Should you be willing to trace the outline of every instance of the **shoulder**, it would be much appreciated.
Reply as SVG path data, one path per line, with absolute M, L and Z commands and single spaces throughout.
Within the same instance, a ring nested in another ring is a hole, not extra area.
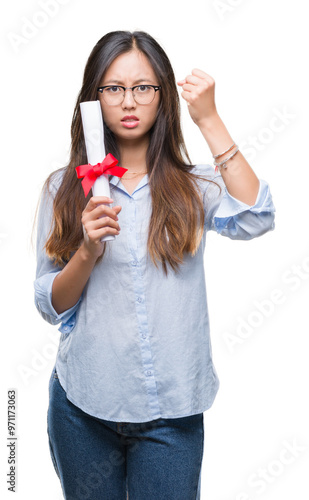
M 57 170 L 51 173 L 45 182 L 43 188 L 43 192 L 45 196 L 50 195 L 53 199 L 55 197 L 56 193 L 61 185 L 65 172 L 66 168 L 64 167 L 62 168 Z
M 204 175 L 209 177 L 213 177 L 214 173 L 215 175 L 216 173 L 212 165 L 208 164 L 195 164 L 197 165 L 192 165 L 191 173 L 198 175 Z
M 198 178 L 200 177 L 206 180 L 213 181 L 221 177 L 220 173 L 217 173 L 214 168 L 213 165 L 207 164 L 196 164 L 198 165 L 193 165 L 190 172 L 196 176 Z
M 222 188 L 224 184 L 222 177 L 219 173 L 215 171 L 213 165 L 207 164 L 198 164 L 193 166 L 191 170 L 191 174 L 195 175 L 199 187 L 205 195 L 207 190 L 214 191 L 212 190 L 219 192 Z
M 42 188 L 40 195 L 39 201 L 40 213 L 42 217 L 48 213 L 52 211 L 53 202 L 55 197 L 58 190 L 61 185 L 65 171 L 65 167 L 51 173 L 45 182 Z

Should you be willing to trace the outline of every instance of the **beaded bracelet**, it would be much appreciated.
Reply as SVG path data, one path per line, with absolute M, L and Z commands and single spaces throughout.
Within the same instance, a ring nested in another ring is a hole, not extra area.
M 215 167 L 216 165 L 215 171 L 219 171 L 217 170 L 222 167 L 225 168 L 226 168 L 226 162 L 235 156 L 235 154 L 239 151 L 239 147 L 237 145 L 236 148 L 234 152 L 227 158 L 220 162 L 214 162 Z

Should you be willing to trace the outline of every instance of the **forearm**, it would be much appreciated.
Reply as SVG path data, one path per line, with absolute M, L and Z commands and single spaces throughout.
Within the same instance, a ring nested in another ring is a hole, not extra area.
M 221 168 L 220 171 L 228 191 L 232 196 L 249 205 L 253 205 L 256 200 L 259 188 L 259 180 L 250 166 L 240 151 L 238 151 L 226 164 L 228 168 Z M 219 154 L 227 150 L 235 141 L 230 135 L 219 115 L 217 113 L 213 118 L 205 120 L 198 125 L 213 155 Z M 235 151 L 235 147 L 231 150 L 216 160 L 221 162 Z
M 104 247 L 102 243 L 102 238 L 111 235 L 115 236 L 119 234 L 120 228 L 118 221 L 118 215 L 121 210 L 121 206 L 110 207 L 108 204 L 113 202 L 112 198 L 99 196 L 90 198 L 82 215 L 82 222 L 84 230 L 84 239 L 80 247 L 67 264 L 54 280 L 52 288 L 52 304 L 56 312 L 60 314 L 74 306 L 78 301 L 88 280 L 97 260 L 102 254 Z
M 88 280 L 93 269 L 97 259 L 88 253 L 83 244 L 82 245 L 54 280 L 52 290 L 52 304 L 57 313 L 60 314 L 75 305 L 79 299 Z

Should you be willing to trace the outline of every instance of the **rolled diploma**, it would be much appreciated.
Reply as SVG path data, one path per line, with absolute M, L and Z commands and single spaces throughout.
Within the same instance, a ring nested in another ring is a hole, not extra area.
M 103 161 L 106 156 L 104 142 L 104 130 L 101 107 L 99 100 L 95 101 L 89 101 L 81 102 L 80 106 L 86 147 L 88 163 L 94 165 Z M 110 188 L 108 175 L 103 174 L 96 180 L 92 188 L 93 196 L 103 196 L 110 197 Z M 116 239 L 114 235 L 102 237 L 101 241 L 108 241 Z

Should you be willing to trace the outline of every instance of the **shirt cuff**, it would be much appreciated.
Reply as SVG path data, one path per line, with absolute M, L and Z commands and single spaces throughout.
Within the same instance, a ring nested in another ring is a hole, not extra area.
M 271 213 L 275 212 L 275 208 L 273 204 L 271 195 L 268 183 L 264 180 L 260 180 L 259 191 L 254 205 L 249 205 L 233 197 L 228 191 L 226 187 L 224 187 L 224 193 L 222 200 L 214 217 L 214 221 L 216 229 L 219 230 L 225 227 L 228 221 L 232 218 L 244 212 L 249 212 L 257 214 L 264 213 Z
M 214 216 L 213 224 L 216 231 L 220 234 L 235 239 L 251 239 L 260 236 L 266 232 L 274 229 L 274 216 L 275 208 L 273 204 L 269 186 L 267 182 L 260 180 L 259 190 L 255 204 L 251 206 L 235 198 L 229 194 L 226 187 L 220 204 Z
M 272 201 L 268 184 L 264 181 L 260 179 L 259 191 L 254 205 L 249 205 L 233 197 L 228 191 L 226 187 L 224 187 L 224 194 L 221 202 L 215 215 L 215 218 L 225 218 L 233 216 L 245 211 L 249 210 L 256 213 L 274 211 L 274 207 Z
M 52 290 L 53 282 L 56 277 L 61 271 L 57 271 L 59 272 L 49 273 L 44 275 L 39 278 L 34 282 L 35 296 L 35 304 L 39 312 L 43 318 L 51 324 L 55 325 L 61 322 L 64 323 L 68 323 L 70 318 L 73 316 L 77 309 L 82 298 L 81 296 L 78 301 L 74 306 L 59 314 L 55 310 L 52 304 Z

